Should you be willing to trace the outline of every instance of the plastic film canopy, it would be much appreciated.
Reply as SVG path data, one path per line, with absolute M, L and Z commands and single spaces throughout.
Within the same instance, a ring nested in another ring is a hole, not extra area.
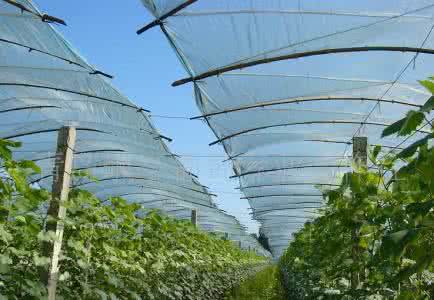
M 77 138 L 73 166 L 74 170 L 87 170 L 100 181 L 96 182 L 81 178 L 73 179 L 73 187 L 89 190 L 104 200 L 118 195 L 132 202 L 137 202 L 150 209 L 158 209 L 165 213 L 181 219 L 190 218 L 192 209 L 198 210 L 198 226 L 204 230 L 229 233 L 230 237 L 245 241 L 260 253 L 267 254 L 260 245 L 251 240 L 244 228 L 235 218 L 218 209 L 214 203 L 208 190 L 192 176 L 169 150 L 163 141 L 165 137 L 159 134 L 149 119 L 146 110 L 135 105 L 108 82 L 111 76 L 95 68 L 82 58 L 51 24 L 55 18 L 47 18 L 30 1 L 22 0 L 15 2 L 0 0 L 0 138 L 22 141 L 24 146 L 14 153 L 16 159 L 34 160 L 42 169 L 42 174 L 31 177 L 30 181 L 44 188 L 51 189 L 52 175 L 56 152 L 57 131 L 64 126 L 77 127 Z
M 426 102 L 430 95 L 417 81 L 433 75 L 434 39 L 432 32 L 434 24 L 434 2 L 426 0 L 414 1 L 402 0 L 384 1 L 372 0 L 355 2 L 342 0 L 330 1 L 311 0 L 289 1 L 269 0 L 211 1 L 207 0 L 189 1 L 147 0 L 145 4 L 160 21 L 164 33 L 177 53 L 188 74 L 187 78 L 176 81 L 174 85 L 193 82 L 198 109 L 217 137 L 210 145 L 221 143 L 234 164 L 235 177 L 239 179 L 241 188 L 252 207 L 254 217 L 261 222 L 263 232 L 268 236 L 274 255 L 279 257 L 293 234 L 306 221 L 316 215 L 314 206 L 320 206 L 322 201 L 320 189 L 338 185 L 342 174 L 351 170 L 353 136 L 367 136 L 369 145 L 383 145 L 383 151 L 393 151 L 409 145 L 424 135 L 424 128 L 403 143 L 396 137 L 381 138 L 382 129 L 406 114 L 411 109 L 416 109 Z

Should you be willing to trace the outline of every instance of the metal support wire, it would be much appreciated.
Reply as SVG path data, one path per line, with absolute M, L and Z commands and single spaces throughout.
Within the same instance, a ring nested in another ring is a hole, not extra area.
M 255 103 L 255 104 L 237 107 L 221 111 L 214 112 L 190 118 L 192 120 L 209 117 L 217 115 L 224 114 L 246 110 L 258 108 L 262 108 L 270 106 L 278 105 L 291 104 L 298 104 L 304 102 L 327 101 L 373 101 L 377 102 L 377 101 L 394 104 L 398 104 L 408 106 L 419 108 L 422 106 L 412 103 L 396 100 L 390 100 L 375 98 L 358 97 L 348 96 L 349 97 L 341 96 L 324 96 L 322 97 L 301 97 L 275 101 Z
M 21 47 L 28 49 L 29 52 L 36 52 L 56 58 L 66 62 L 69 64 L 75 65 L 83 68 L 89 70 L 88 66 L 83 65 L 77 62 L 69 60 L 69 59 L 53 54 L 50 53 L 27 45 L 25 45 L 21 43 L 9 40 L 2 38 L 0 38 L 0 42 L 2 42 Z M 95 70 L 90 70 L 93 71 Z
M 299 122 L 287 123 L 272 125 L 262 126 L 254 128 L 243 130 L 229 135 L 221 138 L 209 144 L 211 146 L 222 142 L 228 139 L 234 138 L 234 137 L 255 131 L 257 131 L 271 128 L 291 126 L 301 125 L 324 124 L 359 124 L 364 123 L 360 121 L 342 120 L 337 120 L 335 121 L 313 121 Z M 366 124 L 386 127 L 390 125 L 389 124 L 374 122 L 368 122 L 364 124 Z
M 313 186 L 332 186 L 337 187 L 341 186 L 339 184 L 323 183 L 318 183 L 302 182 L 299 182 L 295 183 L 286 183 L 270 184 L 266 184 L 256 185 L 237 187 L 236 189 L 242 190 L 246 189 L 255 188 L 269 187 L 284 186 L 298 186 L 302 185 Z
M 118 152 L 123 153 L 127 152 L 125 150 L 117 149 L 98 149 L 98 150 L 80 151 L 74 151 L 74 156 L 85 154 L 95 153 L 112 152 Z M 50 159 L 54 159 L 57 157 L 54 155 L 49 155 L 51 156 L 46 156 L 41 158 L 33 159 L 30 161 L 36 162 Z
M 403 17 L 425 19 L 431 19 L 430 15 L 405 15 L 393 13 L 362 12 L 330 11 L 304 10 L 272 9 L 274 10 L 266 9 L 244 9 L 240 10 L 230 10 L 226 11 L 220 10 L 209 11 L 211 10 L 187 11 L 183 11 L 175 16 L 188 17 L 205 16 L 224 15 L 247 14 L 283 14 L 306 15 L 334 16 L 361 17 L 380 18 Z
M 59 131 L 59 128 L 55 128 L 57 129 L 50 129 L 33 131 L 20 134 L 10 135 L 12 136 L 0 137 L 3 139 L 12 139 L 20 137 L 32 135 L 36 134 L 47 133 L 55 132 Z M 77 131 L 85 131 L 101 133 L 105 134 L 109 134 L 111 133 L 95 129 L 89 128 L 76 128 Z
M 31 84 L 19 83 L 12 83 L 0 82 L 0 86 L 10 86 L 27 87 L 32 88 L 45 89 L 52 90 L 60 92 L 64 92 L 88 97 L 109 102 L 115 104 L 122 105 L 120 106 L 132 108 L 136 110 L 142 110 L 147 112 L 151 112 L 150 111 L 140 108 L 134 105 L 111 99 L 104 97 L 102 97 L 79 91 L 70 90 L 56 87 L 52 87 L 48 86 Z
M 165 191 L 169 192 L 173 192 L 173 190 L 169 190 L 165 189 L 164 190 L 154 186 L 141 184 L 123 184 L 121 185 L 111 185 L 106 187 L 98 186 L 98 192 L 106 190 L 115 190 L 119 188 L 130 187 L 128 188 L 147 189 L 153 189 Z M 172 187 L 186 190 L 190 192 L 198 193 L 201 195 L 205 195 L 209 197 L 213 197 L 211 196 L 217 197 L 217 195 L 200 191 L 199 191 L 189 188 L 172 184 L 167 182 L 161 181 L 153 180 L 153 182 L 157 182 L 161 184 L 163 187 L 166 186 L 172 188 Z M 96 181 L 93 183 L 98 184 L 100 181 Z M 179 192 L 180 194 L 183 192 Z
M 200 200 L 198 201 L 209 200 L 206 198 L 202 198 L 192 197 L 189 195 L 181 193 L 183 192 L 171 190 L 159 187 L 151 186 L 128 185 L 123 185 L 121 186 L 117 186 L 117 188 L 119 188 L 128 187 L 132 189 L 130 190 L 134 190 L 130 187 L 136 187 L 138 192 L 139 191 L 143 191 L 148 189 L 153 191 L 157 191 L 166 192 L 172 194 L 178 195 L 189 198 Z M 107 189 L 101 188 L 103 189 L 98 189 L 98 191 L 94 194 L 98 195 L 103 191 Z M 115 189 L 116 191 L 116 187 L 111 186 L 109 189 L 110 189 L 113 194 Z M 204 194 L 200 194 L 204 196 L 208 196 L 210 195 Z M 167 186 L 171 187 L 170 185 Z
M 176 187 L 184 189 L 203 194 L 211 196 L 217 196 L 214 194 L 194 189 L 189 187 L 178 185 L 173 184 L 173 183 L 155 179 L 154 178 L 136 177 L 130 176 L 132 177 L 126 176 L 122 176 L 124 177 L 115 177 L 99 179 L 98 183 L 109 181 L 124 180 L 134 180 L 147 181 L 159 183 L 163 184 L 172 185 Z M 88 182 L 80 183 L 73 186 L 75 188 L 79 188 L 90 184 L 94 184 L 97 182 L 91 181 Z
M 309 165 L 305 166 L 299 166 L 280 168 L 270 169 L 254 171 L 246 172 L 241 174 L 230 176 L 230 178 L 237 178 L 249 175 L 265 173 L 279 171 L 309 168 L 330 168 L 334 167 L 338 168 L 345 167 L 351 167 L 351 165 Z
M 145 195 L 156 196 L 161 196 L 176 200 L 177 200 L 192 204 L 205 207 L 216 209 L 216 207 L 214 206 L 207 205 L 205 204 L 192 201 L 188 201 L 188 200 L 172 196 L 164 195 L 165 194 L 151 193 L 124 193 L 126 194 L 117 195 L 117 197 L 122 197 L 134 195 L 140 195 L 147 196 Z M 105 202 L 104 200 L 103 202 Z
M 313 209 L 319 209 L 323 206 L 315 206 L 313 207 L 293 207 L 277 208 L 266 210 L 256 210 L 250 214 L 254 215 L 258 215 L 271 212 L 277 211 L 296 210 Z
M 270 194 L 270 195 L 252 196 L 241 197 L 240 199 L 257 199 L 261 198 L 278 197 L 323 197 L 323 195 L 321 194 Z
M 100 168 L 113 167 L 132 168 L 137 168 L 144 169 L 152 171 L 158 171 L 157 169 L 151 168 L 144 166 L 137 165 L 119 164 L 110 164 L 104 165 L 106 164 L 102 164 L 100 165 L 90 166 L 79 168 L 73 169 L 73 171 L 80 171 L 90 169 Z M 30 182 L 30 184 L 34 184 L 46 179 L 54 176 L 54 174 L 51 174 L 44 176 Z
M 38 106 L 33 106 L 21 107 L 4 110 L 0 110 L 0 114 L 3 113 L 5 113 L 17 111 L 29 110 L 38 109 L 45 109 L 49 108 L 58 109 L 62 109 L 62 107 L 51 105 L 40 105 Z
M 74 171 L 80 171 L 90 169 L 107 168 L 112 167 L 131 168 L 136 168 L 149 170 L 154 171 L 158 171 L 158 169 L 153 168 L 145 166 L 140 165 L 122 164 L 116 164 L 110 163 L 108 164 L 101 164 L 90 166 L 83 167 L 74 169 Z

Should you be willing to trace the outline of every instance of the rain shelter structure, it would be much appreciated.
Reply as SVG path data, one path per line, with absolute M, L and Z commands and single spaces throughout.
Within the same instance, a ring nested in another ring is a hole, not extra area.
M 24 146 L 14 153 L 16 159 L 32 160 L 42 168 L 42 174 L 30 178 L 31 182 L 47 189 L 51 189 L 56 151 L 57 130 L 65 126 L 76 127 L 77 135 L 73 164 L 74 171 L 87 170 L 100 181 L 96 182 L 82 178 L 74 179 L 72 185 L 92 192 L 103 200 L 116 195 L 141 204 L 146 208 L 157 209 L 176 218 L 190 219 L 192 210 L 199 212 L 197 226 L 207 231 L 227 233 L 228 237 L 239 241 L 263 254 L 267 254 L 257 241 L 247 234 L 244 227 L 234 218 L 218 208 L 212 200 L 212 194 L 201 184 L 195 176 L 186 170 L 174 154 L 170 152 L 165 143 L 171 140 L 160 134 L 150 121 L 147 110 L 137 106 L 115 88 L 110 82 L 111 76 L 93 67 L 65 40 L 55 27 L 66 25 L 64 21 L 41 12 L 29 0 L 0 0 L 0 138 L 21 141 Z
M 324 1 L 318 0 L 236 0 L 141 0 L 156 19 L 138 31 L 139 34 L 158 25 L 176 52 L 187 73 L 187 77 L 174 82 L 174 86 L 193 83 L 196 102 L 202 114 L 195 118 L 204 120 L 216 135 L 216 140 L 210 145 L 221 144 L 232 161 L 235 174 L 240 183 L 240 188 L 253 209 L 253 217 L 262 224 L 262 231 L 267 235 L 274 255 L 280 256 L 291 238 L 291 234 L 316 215 L 323 202 L 321 189 L 338 185 L 342 174 L 352 169 L 352 137 L 367 136 L 369 145 L 382 145 L 383 152 L 393 151 L 409 145 L 424 135 L 424 127 L 408 139 L 402 140 L 395 137 L 381 138 L 381 133 L 386 126 L 403 117 L 409 109 L 416 109 L 432 95 L 416 82 L 434 74 L 434 0 L 353 1 L 343 0 Z

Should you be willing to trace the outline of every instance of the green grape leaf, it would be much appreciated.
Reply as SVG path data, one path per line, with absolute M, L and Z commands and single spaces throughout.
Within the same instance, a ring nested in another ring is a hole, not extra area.
M 430 97 L 427 101 L 420 109 L 421 112 L 425 112 L 428 113 L 432 110 L 434 109 L 434 96 Z
M 409 111 L 401 128 L 398 134 L 398 135 L 403 136 L 410 134 L 417 129 L 418 126 L 421 125 L 425 117 L 423 113 L 421 112 L 413 111 Z
M 18 216 L 14 219 L 17 219 L 15 220 L 22 224 L 26 224 L 26 218 L 23 216 Z
M 399 132 L 403 126 L 405 122 L 406 118 L 404 118 L 402 119 L 397 121 L 385 128 L 382 133 L 382 137 L 386 137 L 394 134 Z
M 416 152 L 418 148 L 427 144 L 429 139 L 432 138 L 432 135 L 429 135 L 413 143 L 409 146 L 404 149 L 397 154 L 397 157 L 403 158 L 407 158 L 413 156 Z
M 3 224 L 0 224 L 0 240 L 4 241 L 6 243 L 11 240 L 13 239 L 12 233 L 11 235 L 4 226 Z
M 381 151 L 382 148 L 381 145 L 376 145 L 372 151 L 372 152 L 371 156 L 373 160 L 376 160 L 378 156 Z
M 434 206 L 434 200 L 430 200 L 432 201 L 421 202 L 409 204 L 406 208 L 406 212 L 414 217 L 417 216 L 424 216 L 428 214 Z
M 400 281 L 406 280 L 412 275 L 416 273 L 420 273 L 424 270 L 428 268 L 433 261 L 434 259 L 434 252 L 430 251 L 427 254 L 419 258 L 415 264 L 405 268 L 398 273 L 397 278 Z
M 20 161 L 19 163 L 18 161 L 18 166 L 24 169 L 31 169 L 33 172 L 38 174 L 41 173 L 41 169 L 32 161 Z
M 399 257 L 402 255 L 408 245 L 413 242 L 417 238 L 418 234 L 418 229 L 406 229 L 404 230 L 398 231 L 387 235 L 384 237 L 382 247 L 383 252 L 386 256 Z
M 434 82 L 430 80 L 420 80 L 419 83 L 423 86 L 430 92 L 433 94 L 434 94 Z

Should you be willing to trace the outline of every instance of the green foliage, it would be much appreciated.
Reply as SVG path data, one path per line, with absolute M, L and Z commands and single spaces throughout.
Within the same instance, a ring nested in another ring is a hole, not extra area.
M 283 299 L 284 292 L 281 283 L 279 270 L 277 266 L 270 266 L 264 268 L 258 272 L 249 277 L 238 286 L 233 289 L 229 295 L 227 295 L 225 299 L 232 300 L 265 300 L 263 299 L 272 300 L 278 300 Z
M 375 167 L 369 170 L 363 168 L 354 173 L 346 173 L 339 188 L 325 192 L 326 207 L 322 211 L 322 215 L 297 232 L 280 262 L 289 299 L 366 299 L 374 296 L 378 299 L 434 299 L 434 171 L 434 150 L 430 142 L 433 137 L 432 123 L 428 118 L 433 106 L 432 97 L 419 110 L 409 112 L 406 117 L 387 127 L 382 136 L 396 135 L 409 137 L 423 127 L 426 135 L 395 155 L 383 152 L 378 146 L 372 150 L 369 157 Z M 432 79 L 421 82 L 429 91 L 434 92 L 434 84 Z
M 0 140 L 0 162 L 3 167 L 0 177 L 0 296 L 6 296 L 13 299 L 21 298 L 25 295 L 29 297 L 39 298 L 46 293 L 44 287 L 39 281 L 34 279 L 39 277 L 37 267 L 46 264 L 47 260 L 39 256 L 39 239 L 44 220 L 41 216 L 40 208 L 49 199 L 49 195 L 46 191 L 34 188 L 28 185 L 26 179 L 28 175 L 40 172 L 39 168 L 31 161 L 25 161 L 17 162 L 12 159 L 12 148 L 17 148 L 21 144 L 9 141 Z
M 188 222 L 176 220 L 161 215 L 154 211 L 146 211 L 137 204 L 131 204 L 120 198 L 112 198 L 104 203 L 89 192 L 78 190 L 72 190 L 67 205 L 67 218 L 63 221 L 65 230 L 60 265 L 58 293 L 63 299 L 220 299 L 226 290 L 237 284 L 251 267 L 263 263 L 263 259 L 250 252 L 243 252 L 230 242 L 204 233 L 198 230 Z M 48 268 L 49 258 L 41 256 L 41 245 L 43 241 L 53 241 L 54 233 L 44 231 L 44 226 L 47 220 L 46 209 L 50 196 L 47 191 L 30 186 L 27 182 L 27 175 L 41 171 L 34 163 L 27 161 L 16 162 L 12 158 L 12 149 L 20 144 L 0 140 L 0 160 L 4 167 L 3 174 L 0 178 L 0 299 L 38 299 L 46 297 L 46 289 L 40 278 L 41 269 Z M 87 174 L 75 174 L 75 176 L 83 176 Z

